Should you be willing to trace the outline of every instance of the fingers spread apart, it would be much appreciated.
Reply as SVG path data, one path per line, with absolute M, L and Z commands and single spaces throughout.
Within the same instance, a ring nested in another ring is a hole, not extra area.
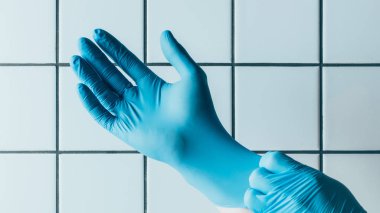
M 82 84 L 78 84 L 78 92 L 81 100 L 84 106 L 93 118 L 104 128 L 110 131 L 111 131 L 116 119 L 110 112 L 105 109 L 96 97 L 86 85 Z
M 143 63 L 129 50 L 118 40 L 113 36 L 109 33 L 101 29 L 96 29 L 93 36 L 95 41 L 104 52 L 109 56 L 135 81 L 138 87 L 142 79 L 157 77 L 147 66 Z
M 99 101 L 106 109 L 112 112 L 119 98 L 117 94 L 112 91 L 105 83 L 97 73 L 91 67 L 84 59 L 79 56 L 73 56 L 71 61 L 71 65 L 74 71 L 77 75 L 80 80 L 89 88 Z
M 82 56 L 91 66 L 98 74 L 104 81 L 108 85 L 119 95 L 123 95 L 123 92 L 133 86 L 113 64 L 108 59 L 104 53 L 90 40 L 86 38 L 81 38 L 78 45 Z

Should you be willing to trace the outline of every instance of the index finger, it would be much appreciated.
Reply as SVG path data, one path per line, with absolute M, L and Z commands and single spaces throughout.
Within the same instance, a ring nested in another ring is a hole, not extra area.
M 142 79 L 150 75 L 156 75 L 150 71 L 148 67 L 143 63 L 129 50 L 119 41 L 109 33 L 105 31 L 97 28 L 94 32 L 94 39 L 104 52 L 112 58 L 137 84 Z

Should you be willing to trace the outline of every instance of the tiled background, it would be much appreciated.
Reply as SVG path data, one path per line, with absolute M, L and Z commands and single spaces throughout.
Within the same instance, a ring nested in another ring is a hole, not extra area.
M 33 212 L 44 213 L 86 213 L 123 212 L 158 213 L 217 212 L 207 199 L 188 186 L 175 171 L 158 162 L 147 159 L 100 128 L 83 109 L 75 92 L 76 79 L 67 64 L 70 55 L 77 53 L 76 40 L 81 36 L 90 36 L 93 28 L 102 27 L 117 36 L 142 60 L 167 81 L 178 81 L 178 76 L 164 59 L 159 46 L 159 35 L 165 29 L 170 29 L 206 71 L 218 114 L 227 130 L 240 142 L 251 149 L 262 153 L 266 150 L 282 150 L 299 160 L 323 171 L 347 185 L 369 212 L 379 212 L 380 182 L 380 54 L 380 1 L 374 0 L 126 0 L 0 0 L 0 114 L 0 212 L 15 213 Z

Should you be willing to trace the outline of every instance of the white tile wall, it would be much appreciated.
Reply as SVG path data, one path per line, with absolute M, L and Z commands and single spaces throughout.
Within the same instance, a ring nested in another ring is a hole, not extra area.
M 148 62 L 166 62 L 160 47 L 160 36 L 162 31 L 167 29 L 172 30 L 177 39 L 180 41 L 197 62 L 230 62 L 231 54 L 231 0 L 194 0 L 190 1 L 186 0 L 148 0 L 148 55 Z
M 380 93 L 375 91 L 380 91 L 380 67 L 330 67 L 324 69 L 324 130 L 324 144 L 325 149 L 338 150 L 380 150 L 380 97 Z
M 0 156 L 0 186 L 1 190 L 0 195 L 0 212 L 9 213 L 24 213 L 28 212 L 49 213 L 55 212 L 56 204 L 56 198 L 55 183 L 56 185 L 55 155 L 51 154 L 46 154 L 42 155 L 38 154 L 4 154 Z
M 0 150 L 55 150 L 55 121 L 56 104 L 55 93 L 55 67 L 0 67 L 0 95 L 1 99 L 0 110 L 0 115 L 1 119 L 0 126 Z
M 376 0 L 363 0 L 359 1 L 353 0 L 324 0 L 324 37 L 324 61 L 330 63 L 380 63 L 380 30 L 377 28 L 380 21 L 380 14 L 378 10 L 380 7 L 380 1 Z
M 103 128 L 94 121 L 85 109 L 82 104 L 77 93 L 77 85 L 79 82 L 77 77 L 70 67 L 60 68 L 59 87 L 60 108 L 59 113 L 59 128 L 60 132 L 59 136 L 60 142 L 60 149 L 63 150 L 133 150 L 133 149 Z
M 2 29 L 0 35 L 0 63 L 51 63 L 55 62 L 55 33 L 56 29 L 55 22 L 55 1 L 51 0 L 35 0 L 31 1 L 27 0 L 2 0 L 0 10 L 0 25 Z
M 281 0 L 236 0 L 236 4 L 236 62 L 278 62 L 309 63 L 318 61 L 318 52 L 319 38 L 318 33 L 319 19 L 318 21 L 319 4 L 319 0 L 289 0 L 285 1 Z
M 369 212 L 379 212 L 379 202 L 378 198 L 380 197 L 380 181 L 380 167 L 377 165 L 380 161 L 380 155 L 378 154 L 367 155 L 363 154 L 352 154 L 338 155 L 328 154 L 324 156 L 324 166 L 326 174 L 338 180 L 348 187 L 364 208 Z
M 287 155 L 294 159 L 306 165 L 316 169 L 319 169 L 319 155 L 317 154 L 289 154 Z
M 291 157 L 315 168 L 322 164 L 324 171 L 346 184 L 369 212 L 380 212 L 377 203 L 380 173 L 376 166 L 380 159 L 380 100 L 379 96 L 380 74 L 380 31 L 377 26 L 380 20 L 378 10 L 380 3 L 375 0 L 323 0 L 323 8 L 320 0 L 266 0 L 210 0 L 206 1 L 166 0 L 111 0 L 107 1 L 73 0 L 2 0 L 0 8 L 0 25 L 3 29 L 0 37 L 0 181 L 0 213 L 55 212 L 58 208 L 62 213 L 91 212 L 149 212 L 216 212 L 212 204 L 182 179 L 175 171 L 160 163 L 148 160 L 145 169 L 142 156 L 98 126 L 83 108 L 76 94 L 77 79 L 66 64 L 72 54 L 77 54 L 77 39 L 81 36 L 91 36 L 93 28 L 105 28 L 126 44 L 140 59 L 144 59 L 162 78 L 172 81 L 180 79 L 173 68 L 150 62 L 166 62 L 160 48 L 160 32 L 170 29 L 197 62 L 203 62 L 217 113 L 226 129 L 248 148 L 256 150 L 298 150 Z M 56 64 L 56 50 L 59 55 L 60 64 Z M 354 63 L 373 63 L 359 66 Z M 313 63 L 315 67 L 303 63 Z
M 92 38 L 93 30 L 96 28 L 103 28 L 105 29 L 126 44 L 127 44 L 129 49 L 134 52 L 136 56 L 142 59 L 143 55 L 143 1 L 139 0 L 97 0 L 96 3 L 91 0 L 65 0 L 59 1 L 60 5 L 60 27 L 59 32 L 60 58 L 60 62 L 69 62 L 71 55 L 78 53 L 77 44 L 78 38 L 84 36 Z
M 236 137 L 239 142 L 254 150 L 314 150 L 318 149 L 319 134 L 319 112 L 318 99 L 319 95 L 318 80 L 318 69 L 315 67 L 236 67 L 236 93 L 235 97 L 236 117 Z
M 80 155 L 70 154 L 60 155 L 60 175 L 59 179 L 60 189 L 60 212 L 65 213 L 80 213 L 84 212 L 99 213 L 110 212 L 115 213 L 136 212 L 143 212 L 143 177 L 142 156 L 137 154 L 84 154 Z

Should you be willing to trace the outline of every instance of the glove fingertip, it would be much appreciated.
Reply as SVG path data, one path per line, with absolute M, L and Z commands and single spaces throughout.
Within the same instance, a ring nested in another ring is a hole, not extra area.
M 78 48 L 82 56 L 86 56 L 88 54 L 89 50 L 88 51 L 89 47 L 89 46 L 91 42 L 88 38 L 84 37 L 82 37 L 78 39 Z
M 161 35 L 161 42 L 165 40 L 169 40 L 174 37 L 173 36 L 173 35 L 170 30 L 164 30 Z
M 93 33 L 93 37 L 95 41 L 99 41 L 100 40 L 105 36 L 106 32 L 106 31 L 100 28 L 95 28 L 97 29 L 94 29 Z
M 78 40 L 78 48 L 80 49 L 84 48 L 82 47 L 87 44 L 88 40 L 88 38 L 84 37 L 80 37 Z
M 169 55 L 168 53 L 172 52 L 170 47 L 171 46 L 170 41 L 170 36 L 172 36 L 171 32 L 168 30 L 166 30 L 162 32 L 160 39 L 161 47 L 164 54 L 166 58 L 170 57 L 170 53 Z
M 86 86 L 82 83 L 78 83 L 77 86 L 77 90 L 80 94 L 84 92 L 85 92 L 86 88 Z
M 70 65 L 71 67 L 75 67 L 77 64 L 80 58 L 81 57 L 77 55 L 73 55 L 72 57 L 71 55 Z

